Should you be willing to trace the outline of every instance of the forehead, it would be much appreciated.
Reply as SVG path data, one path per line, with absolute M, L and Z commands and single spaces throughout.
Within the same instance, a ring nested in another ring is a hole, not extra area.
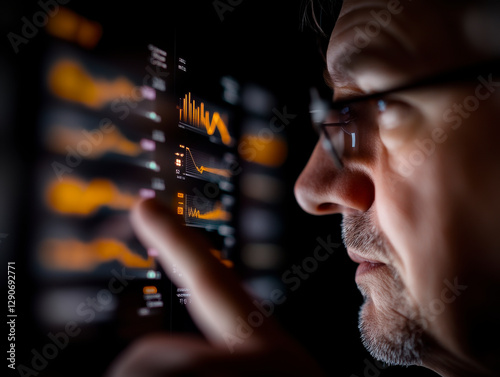
M 410 78 L 423 76 L 468 63 L 475 54 L 467 53 L 468 45 L 463 29 L 463 11 L 445 6 L 444 1 L 376 0 L 345 0 L 330 40 L 327 55 L 328 70 L 335 89 L 365 91 L 380 91 L 399 84 Z

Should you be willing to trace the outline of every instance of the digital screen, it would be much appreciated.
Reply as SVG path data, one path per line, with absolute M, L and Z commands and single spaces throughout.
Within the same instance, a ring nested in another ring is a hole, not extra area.
M 100 375 L 120 352 L 136 339 L 151 332 L 199 334 L 185 309 L 195 299 L 188 288 L 174 285 L 166 274 L 184 274 L 175 264 L 166 272 L 157 261 L 158 250 L 145 248 L 136 237 L 129 218 L 132 207 L 141 199 L 156 198 L 172 210 L 181 224 L 201 233 L 211 244 L 210 253 L 243 279 L 249 291 L 262 296 L 283 283 L 272 276 L 285 258 L 283 212 L 285 191 L 280 173 L 289 151 L 281 122 L 288 122 L 286 107 L 280 106 L 271 90 L 243 78 L 224 59 L 232 53 L 215 38 L 206 39 L 202 31 L 220 21 L 216 13 L 204 23 L 204 12 L 190 12 L 193 4 L 175 2 L 159 14 L 146 7 L 125 10 L 117 20 L 116 9 L 108 11 L 75 1 L 58 7 L 28 44 L 17 44 L 16 112 L 9 135 L 12 145 L 9 172 L 2 171 L 2 198 L 17 198 L 1 218 L 0 239 L 11 246 L 19 276 L 24 276 L 18 310 L 23 327 L 18 330 L 17 373 L 28 375 L 34 370 L 39 376 L 80 375 Z M 54 345 L 61 356 L 50 359 L 43 353 Z M 21 8 L 22 14 L 37 14 L 38 7 Z M 17 194 L 3 192 L 6 181 Z M 82 355 L 93 363 L 82 362 Z
M 125 344 L 150 331 L 196 331 L 183 307 L 192 301 L 189 289 L 173 286 L 156 260 L 157 251 L 145 248 L 135 236 L 129 218 L 130 209 L 142 198 L 157 198 L 176 212 L 180 222 L 205 234 L 213 246 L 212 253 L 229 268 L 233 268 L 232 252 L 236 242 L 237 174 L 241 168 L 236 150 L 238 137 L 234 120 L 235 107 L 217 95 L 205 97 L 196 90 L 205 85 L 197 78 L 208 73 L 200 71 L 197 76 L 190 64 L 189 50 L 173 25 L 165 25 L 165 33 L 159 43 L 150 41 L 146 31 L 134 44 L 132 52 L 119 57 L 93 50 L 104 36 L 106 25 L 86 17 L 70 7 L 61 7 L 57 14 L 49 19 L 41 45 L 43 50 L 35 69 L 33 85 L 39 94 L 39 107 L 34 127 L 36 160 L 33 166 L 32 228 L 26 252 L 35 285 L 32 303 L 34 326 L 41 335 L 66 333 L 76 350 L 92 339 L 94 343 L 104 334 Z M 70 355 L 65 363 L 54 363 L 46 369 L 57 371 L 71 360 Z M 171 273 L 182 274 L 175 265 Z
M 191 295 L 182 287 L 169 287 L 165 282 L 165 274 L 155 260 L 156 251 L 144 248 L 135 237 L 128 216 L 133 205 L 142 198 L 158 198 L 171 207 L 185 225 L 203 230 L 214 246 L 213 253 L 230 268 L 233 264 L 230 255 L 236 242 L 234 225 L 236 172 L 241 169 L 236 150 L 237 139 L 231 105 L 219 99 L 207 100 L 197 95 L 196 90 L 200 85 L 192 75 L 188 57 L 179 56 L 172 44 L 157 45 L 146 42 L 142 47 L 142 61 L 125 67 L 58 40 L 59 29 L 73 22 L 88 23 L 89 33 L 99 34 L 100 26 L 67 9 L 51 19 L 48 28 L 49 39 L 40 74 L 42 101 L 37 127 L 40 133 L 39 166 L 35 169 L 37 206 L 35 221 L 36 227 L 31 250 L 36 272 L 43 287 L 39 293 L 38 306 L 41 321 L 57 326 L 72 320 L 85 322 L 88 316 L 72 313 L 65 317 L 61 308 L 72 304 L 76 297 L 95 294 L 101 311 L 97 309 L 93 323 L 110 321 L 117 313 L 119 299 L 99 293 L 113 275 L 120 274 L 143 292 L 135 307 L 127 307 L 137 330 L 142 319 L 145 327 L 151 324 L 149 317 L 157 317 L 169 324 L 170 330 L 176 327 L 172 305 L 190 303 Z M 183 43 L 171 37 L 175 45 Z M 94 282 L 93 293 L 88 282 Z M 80 314 L 86 311 L 82 305 Z

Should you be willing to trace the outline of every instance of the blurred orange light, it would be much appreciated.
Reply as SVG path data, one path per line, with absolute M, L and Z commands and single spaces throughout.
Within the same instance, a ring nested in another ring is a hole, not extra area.
M 79 62 L 68 59 L 63 59 L 56 62 L 51 69 L 48 76 L 48 85 L 53 94 L 63 99 L 70 101 L 79 103 L 94 109 L 99 109 L 113 100 L 126 96 L 130 97 L 135 87 L 132 82 L 123 77 L 119 77 L 113 80 L 98 79 L 91 76 Z
M 210 252 L 224 265 L 229 268 L 231 268 L 235 265 L 234 264 L 231 260 L 225 259 L 222 257 L 222 253 L 220 250 L 214 249 L 210 249 Z
M 286 141 L 282 138 L 277 136 L 265 137 L 253 134 L 246 134 L 241 137 L 238 149 L 241 157 L 246 161 L 270 167 L 277 167 L 283 164 L 287 156 L 288 150 Z
M 156 294 L 158 292 L 157 287 L 153 286 L 145 286 L 143 289 L 143 293 L 146 294 Z
M 74 270 L 87 272 L 93 270 L 103 263 L 111 262 L 116 260 L 126 267 L 133 268 L 155 268 L 155 262 L 153 256 L 146 259 L 130 250 L 124 243 L 118 240 L 102 238 L 87 243 L 76 239 L 60 239 L 50 238 L 41 242 L 39 250 L 40 259 L 46 268 L 58 270 Z
M 66 8 L 61 7 L 56 15 L 50 19 L 46 26 L 46 29 L 49 34 L 62 39 L 77 43 L 83 47 L 91 49 L 97 45 L 102 35 L 102 28 L 100 24 L 94 21 L 91 21 Z
M 134 195 L 123 193 L 110 181 L 105 179 L 97 179 L 87 182 L 74 178 L 66 178 L 61 182 L 55 181 L 50 184 L 46 192 L 46 199 L 50 208 L 57 212 L 66 214 L 89 215 L 96 211 L 101 207 L 106 206 L 118 210 L 123 210 L 130 209 L 137 199 Z
M 91 142 L 91 147 L 84 157 L 91 159 L 96 159 L 108 152 L 112 152 L 133 157 L 142 153 L 142 149 L 140 145 L 129 140 L 115 126 L 107 133 L 99 132 L 100 142 Z M 78 145 L 84 142 L 90 143 L 85 136 L 91 133 L 82 128 L 78 129 L 66 127 L 62 125 L 55 125 L 50 130 L 48 141 L 48 147 L 54 152 L 62 154 L 67 154 L 68 147 L 78 150 Z

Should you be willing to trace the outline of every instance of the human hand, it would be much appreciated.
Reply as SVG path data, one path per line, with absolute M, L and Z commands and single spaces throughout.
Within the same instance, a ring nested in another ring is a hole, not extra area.
M 270 316 L 259 327 L 242 327 L 242 318 L 245 322 L 248 315 L 256 310 L 251 298 L 241 285 L 234 273 L 210 253 L 207 241 L 191 229 L 181 225 L 169 210 L 153 200 L 146 200 L 136 205 L 131 216 L 133 226 L 139 238 L 146 246 L 155 248 L 159 253 L 158 259 L 168 274 L 175 263 L 183 272 L 182 276 L 170 273 L 169 278 L 177 285 L 191 289 L 193 300 L 188 306 L 189 313 L 206 339 L 193 336 L 156 334 L 144 337 L 133 344 L 116 359 L 109 369 L 108 377 L 199 376 L 325 376 L 318 365 L 297 342 L 288 336 Z

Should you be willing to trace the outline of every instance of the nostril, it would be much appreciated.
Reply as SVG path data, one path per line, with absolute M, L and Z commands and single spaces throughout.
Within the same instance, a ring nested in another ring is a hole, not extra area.
M 324 202 L 326 203 L 322 203 L 317 206 L 317 211 L 320 212 L 330 212 L 334 210 L 338 207 L 336 204 L 330 203 Z

